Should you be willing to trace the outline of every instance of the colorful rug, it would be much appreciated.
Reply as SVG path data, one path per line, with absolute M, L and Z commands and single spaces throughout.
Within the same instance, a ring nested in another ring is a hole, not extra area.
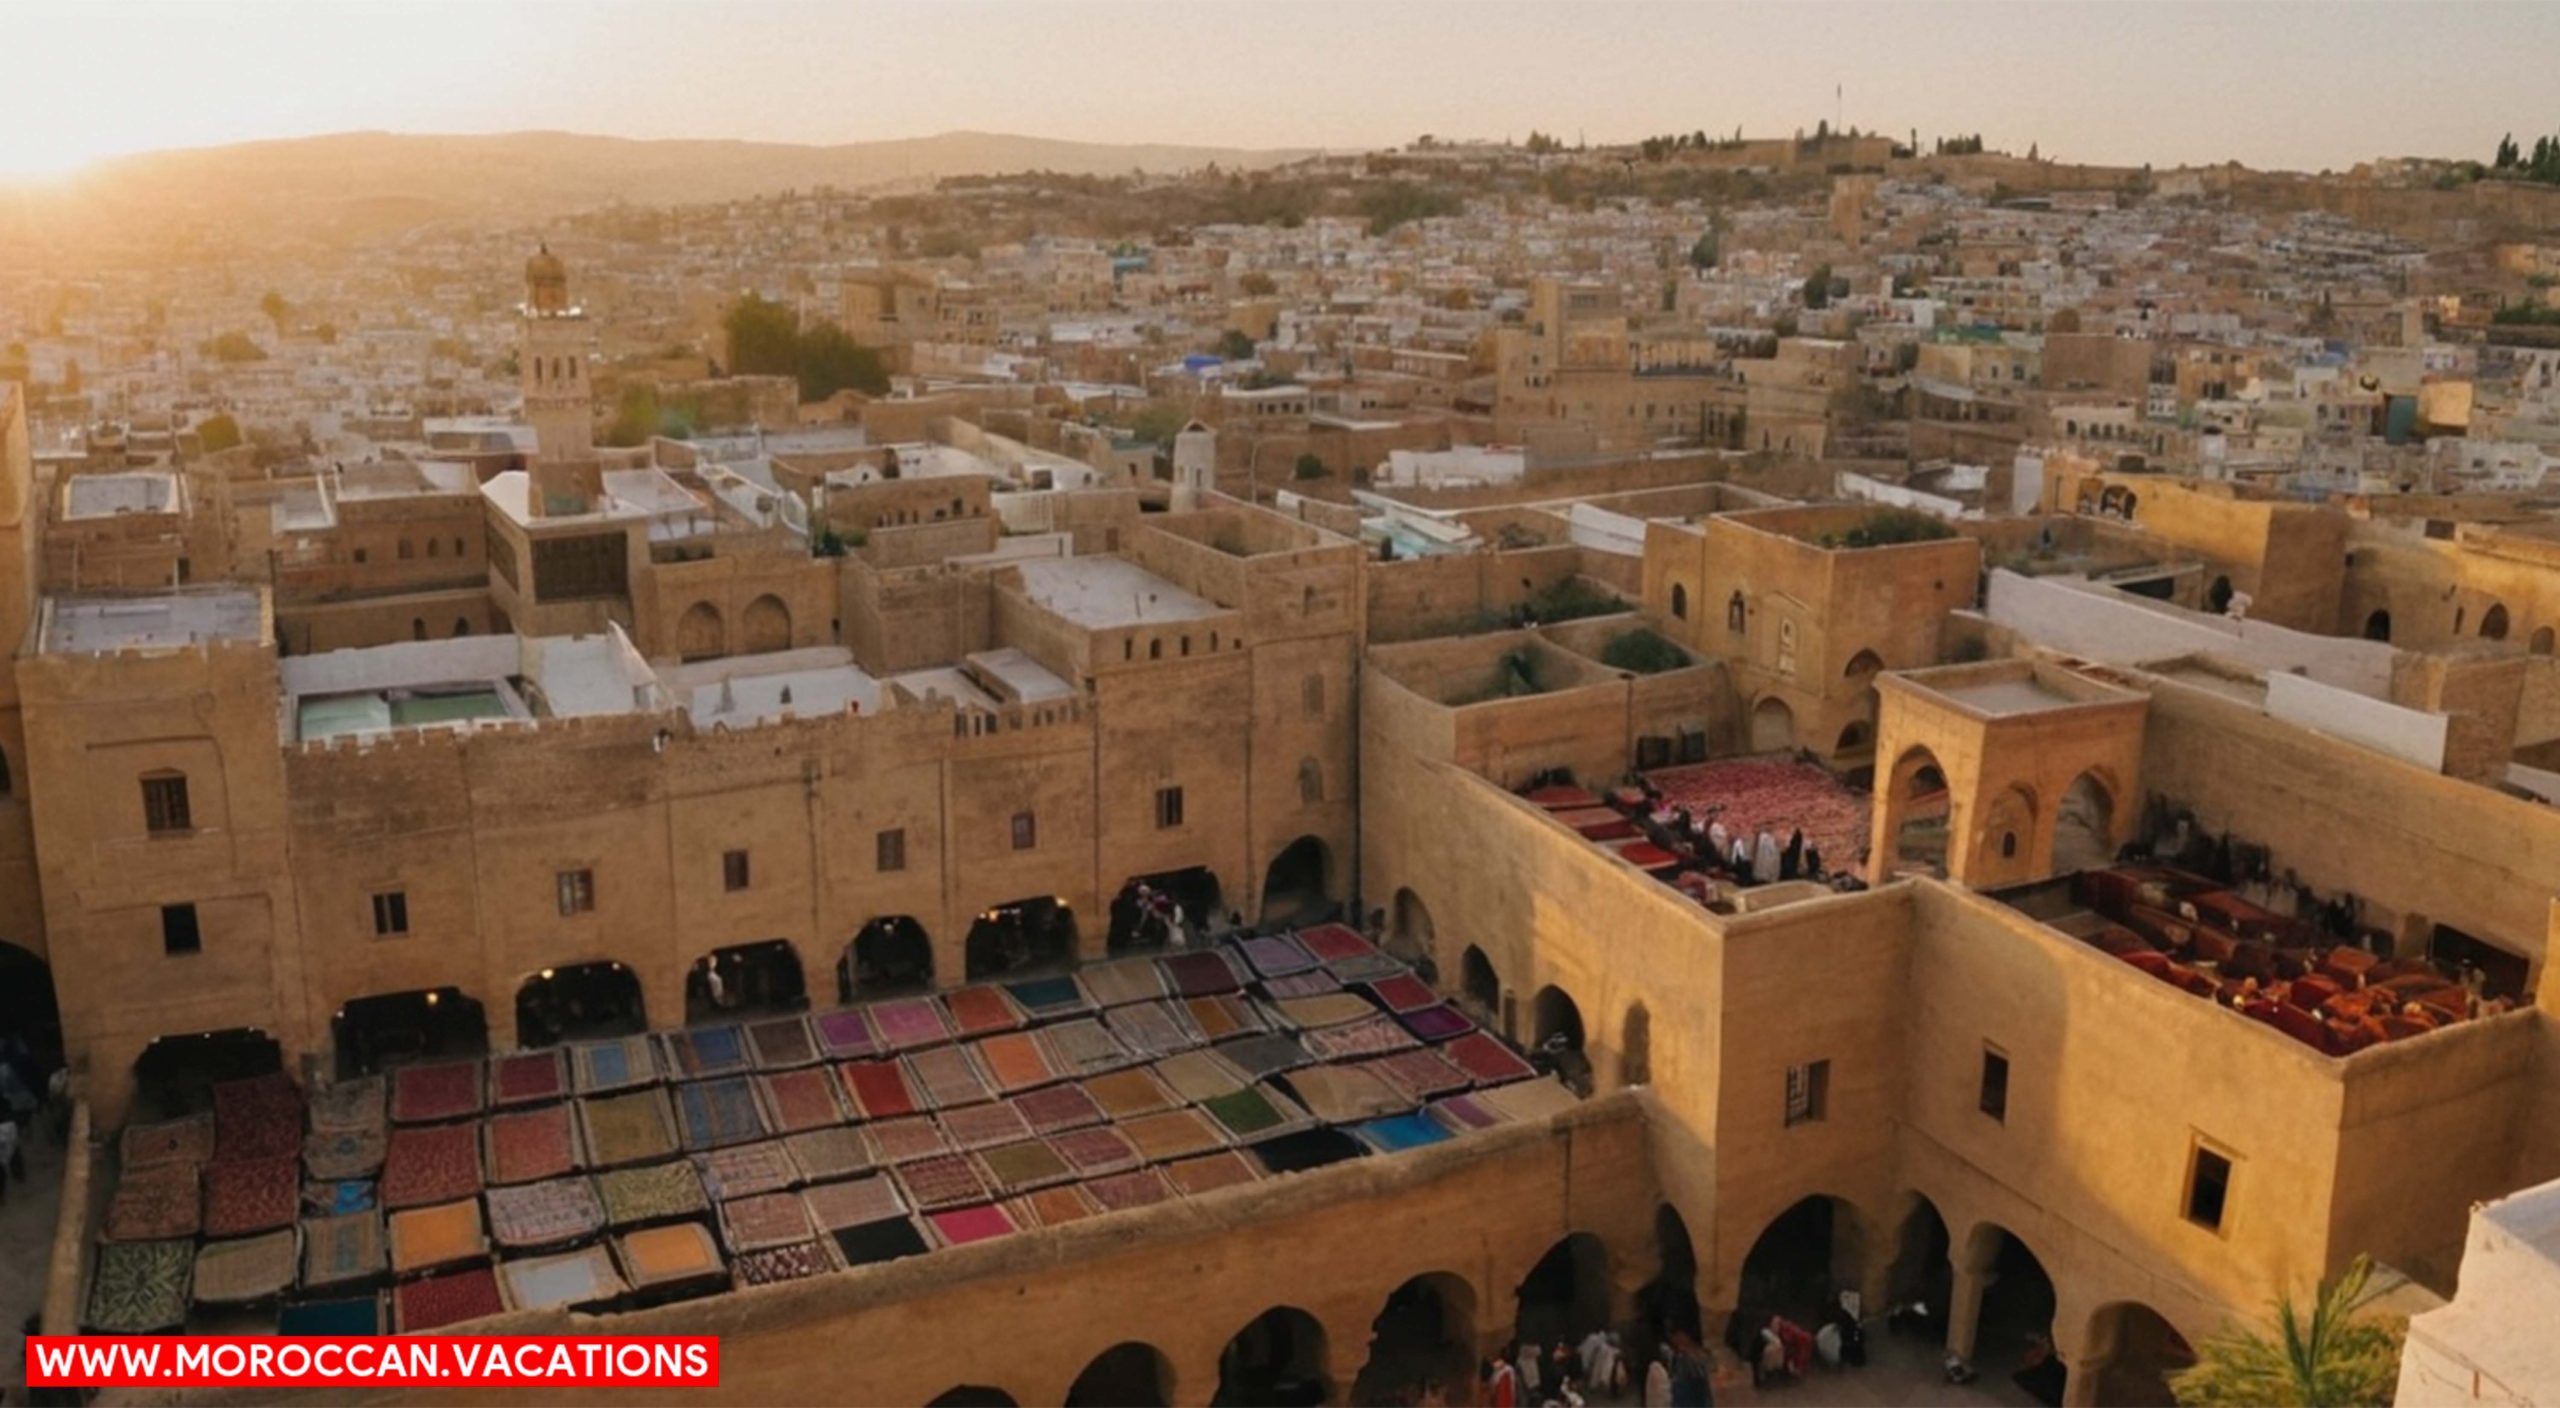
M 1044 1021 L 1091 1012 L 1096 1005 L 1074 974 L 1007 982 L 1003 986 L 1016 1004 L 1034 1021 Z
M 1146 1068 L 1138 1067 L 1109 1073 L 1083 1081 L 1084 1089 L 1111 1119 L 1122 1121 L 1175 1107 L 1178 1103 L 1170 1090 Z
M 1526 1079 L 1535 1073 L 1527 1061 L 1491 1035 L 1474 1031 L 1436 1049 L 1439 1053 L 1462 1070 L 1479 1086 L 1491 1086 Z
M 1316 959 L 1326 963 L 1360 957 L 1376 952 L 1374 946 L 1353 930 L 1341 924 L 1325 924 L 1297 932 L 1296 937 L 1301 946 Z
M 1200 1037 L 1177 1015 L 1172 1005 L 1160 1000 L 1148 1000 L 1109 1010 L 1102 1020 L 1125 1048 L 1142 1058 L 1166 1055 L 1201 1045 Z
M 192 1278 L 192 1294 L 195 1304 L 233 1306 L 268 1301 L 294 1286 L 300 1247 L 295 1230 L 290 1227 L 255 1237 L 206 1243 L 197 1253 Z
M 186 1240 L 108 1243 L 99 1248 L 82 1325 L 90 1331 L 111 1334 L 150 1334 L 182 1328 L 186 1319 L 195 1257 L 195 1244 Z
M 893 1179 L 886 1176 L 875 1176 L 806 1189 L 802 1196 L 814 1221 L 823 1229 L 832 1231 L 876 1222 L 903 1215 L 908 1209 Z
M 1451 1005 L 1444 1002 L 1399 1015 L 1397 1020 L 1416 1037 L 1424 1041 L 1439 1042 L 1461 1036 L 1474 1029 L 1473 1021 Z
M 797 1015 L 763 1020 L 749 1024 L 746 1030 L 747 1043 L 755 1065 L 759 1070 L 779 1070 L 811 1065 L 818 1059 L 818 1050 L 806 1021 Z
M 504 1299 L 509 1308 L 519 1311 L 592 1308 L 613 1300 L 629 1290 L 607 1251 L 601 1246 L 550 1255 L 511 1259 L 499 1265 L 498 1274 Z
M 664 1159 L 676 1153 L 677 1144 L 673 1121 L 664 1091 L 645 1088 L 620 1095 L 583 1098 L 578 1103 L 579 1121 L 584 1147 L 592 1168 L 609 1168 Z
M 1078 1018 L 1041 1028 L 1036 1034 L 1054 1066 L 1065 1076 L 1089 1075 L 1130 1065 L 1137 1058 L 1100 1022 L 1090 1018 Z
M 731 1273 L 737 1284 L 748 1286 L 767 1285 L 813 1277 L 841 1269 L 830 1241 L 814 1241 L 767 1249 L 732 1257 Z
M 654 1043 L 646 1034 L 580 1043 L 569 1049 L 576 1090 L 583 1095 L 615 1092 L 654 1083 L 661 1077 Z
M 395 1210 L 471 1196 L 483 1187 L 480 1127 L 475 1123 L 399 1127 L 392 1135 L 379 1188 L 383 1207 Z
M 386 1130 L 380 1124 L 368 1127 L 314 1127 L 305 1137 L 301 1156 L 308 1176 L 316 1180 L 333 1181 L 371 1177 L 383 1167 L 388 1145 Z
M 1158 1169 L 1146 1168 L 1088 1181 L 1082 1185 L 1106 1211 L 1123 1211 L 1152 1205 L 1170 1200 L 1176 1196 L 1175 1189 Z
M 822 1183 L 870 1171 L 879 1161 L 866 1130 L 858 1127 L 842 1126 L 788 1136 L 783 1142 L 798 1175 L 797 1182 Z
M 1336 1026 L 1376 1014 L 1378 1008 L 1364 998 L 1346 990 L 1313 997 L 1282 999 L 1276 1003 L 1277 1010 L 1290 1027 L 1303 1030 Z
M 1302 1033 L 1300 1039 L 1303 1045 L 1320 1059 L 1330 1061 L 1384 1054 L 1414 1047 L 1421 1043 L 1396 1022 L 1382 1013 L 1358 1021 Z
M 1316 996 L 1342 990 L 1341 981 L 1321 968 L 1282 977 L 1264 979 L 1260 985 L 1264 993 L 1270 998 L 1281 999 Z
M 596 1235 L 606 1227 L 606 1212 L 592 1183 L 584 1177 L 567 1177 L 544 1182 L 489 1189 L 485 1196 L 490 1234 L 501 1247 L 521 1249 L 559 1246 Z
M 1167 988 L 1185 997 L 1198 997 L 1239 991 L 1243 984 L 1243 976 L 1235 962 L 1224 952 L 1213 950 L 1169 955 L 1156 960 L 1165 977 Z
M 1243 1088 L 1252 1082 L 1247 1076 L 1210 1049 L 1177 1054 L 1155 1063 L 1150 1068 L 1184 1102 L 1196 1104 L 1213 1097 Z
M 201 1230 L 209 1238 L 244 1236 L 291 1225 L 299 1215 L 301 1183 L 298 1157 L 286 1157 L 250 1161 L 218 1162 L 206 1168 L 203 1179 L 204 1202 Z
M 752 1066 L 742 1027 L 734 1025 L 720 1025 L 670 1031 L 661 1035 L 667 1066 L 677 1079 L 694 1079 L 743 1073 Z
M 1230 1138 L 1241 1144 L 1291 1133 L 1310 1126 L 1314 1121 L 1294 1102 L 1273 1089 L 1257 1086 L 1221 1095 L 1201 1103 L 1200 1110 L 1214 1120 Z
M 216 1128 L 213 1114 L 208 1111 L 161 1123 L 128 1125 L 120 1138 L 120 1167 L 128 1176 L 139 1170 L 167 1165 L 182 1165 L 192 1168 L 211 1161 L 216 1149 Z
M 387 1233 L 381 1213 L 369 1211 L 350 1214 L 305 1218 L 301 1224 L 303 1248 L 302 1281 L 305 1288 L 318 1288 L 368 1280 L 388 1271 Z
M 380 1128 L 386 1121 L 387 1081 L 380 1074 L 341 1081 L 318 1087 L 310 1093 L 307 1115 L 310 1126 L 315 1129 Z
M 499 1185 L 525 1183 L 564 1176 L 577 1168 L 576 1127 L 571 1108 L 564 1104 L 492 1115 L 485 1125 L 485 1159 L 487 1182 Z
M 1101 1206 L 1077 1184 L 1065 1184 L 1035 1191 L 1007 1203 L 1006 1207 L 1022 1227 L 1044 1227 L 1064 1225 L 1093 1216 L 1102 1211 Z
M 465 1061 L 401 1067 L 391 1077 L 390 1115 L 394 1124 L 425 1124 L 461 1119 L 480 1113 L 483 1107 L 483 1075 L 479 1061 Z
M 1472 1084 L 1472 1076 L 1434 1050 L 1426 1048 L 1396 1053 L 1360 1063 L 1355 1068 L 1373 1073 L 1402 1095 L 1415 1102 L 1466 1089 Z
M 1285 935 L 1246 938 L 1239 946 L 1245 959 L 1255 972 L 1266 979 L 1307 972 L 1317 967 L 1320 962 L 1292 937 Z
M 597 1190 L 612 1226 L 623 1227 L 706 1212 L 711 1207 L 695 1165 L 680 1160 L 643 1167 L 612 1170 L 595 1176 Z
M 1352 1126 L 1350 1133 L 1380 1153 L 1396 1153 L 1448 1140 L 1452 1137 L 1448 1130 L 1425 1114 L 1413 1113 L 1375 1120 Z
M 1003 987 L 992 985 L 976 985 L 945 993 L 942 997 L 954 1032 L 963 1040 L 1018 1028 L 1025 1024 L 1025 1015 Z
M 1181 1004 L 1181 1013 L 1187 1023 L 1205 1042 L 1214 1043 L 1237 1036 L 1268 1030 L 1268 1025 L 1254 1005 L 1238 994 L 1184 998 Z
M 1327 970 L 1346 984 L 1373 984 L 1411 971 L 1406 964 L 1385 954 L 1374 952 L 1363 956 L 1333 960 L 1327 963 Z
M 393 1271 L 403 1275 L 485 1256 L 489 1250 L 479 1200 L 473 1197 L 450 1203 L 392 1213 L 388 1219 L 388 1240 Z
M 394 1325 L 400 1333 L 419 1333 L 501 1314 L 506 1309 L 494 1272 L 485 1266 L 423 1278 L 398 1287 L 393 1294 Z
M 1065 1083 L 1022 1094 L 1007 1102 L 1020 1113 L 1029 1129 L 1036 1134 L 1046 1134 L 1103 1122 L 1106 1118 L 1102 1109 L 1080 1084 Z
M 810 1019 L 818 1047 L 827 1059 L 837 1061 L 872 1058 L 881 1054 L 883 1049 L 867 1012 L 860 1008 L 847 1008 L 820 1014 Z
M 1223 1149 L 1228 1142 L 1217 1124 L 1195 1109 L 1183 1108 L 1125 1121 L 1117 1126 L 1150 1162 L 1163 1162 Z
M 899 1165 L 951 1153 L 948 1140 L 941 1127 L 930 1117 L 917 1116 L 871 1124 L 865 1127 L 881 1163 L 891 1165 Z
M 1506 1122 L 1503 1115 L 1472 1094 L 1451 1096 L 1428 1105 L 1426 1112 L 1454 1134 L 1494 1127 Z
M 674 1087 L 675 1107 L 684 1148 L 697 1151 L 766 1138 L 771 1132 L 765 1126 L 752 1081 L 744 1075 L 681 1083 Z
M 1104 1125 L 1067 1132 L 1049 1137 L 1045 1142 L 1080 1178 L 1120 1172 L 1137 1166 L 1144 1160 L 1141 1152 L 1127 1136 L 1114 1126 Z
M 804 1066 L 796 1069 L 761 1074 L 753 1078 L 756 1093 L 771 1128 L 783 1134 L 842 1124 L 848 1116 L 837 1095 L 835 1077 L 824 1068 Z
M 947 1248 L 1000 1237 L 1019 1230 L 1012 1217 L 1002 1206 L 992 1205 L 932 1213 L 926 1219 L 937 1242 Z
M 501 1108 L 554 1101 L 564 1098 L 570 1089 L 566 1060 L 558 1050 L 520 1053 L 491 1058 L 488 1072 L 489 1098 L 492 1106 Z
M 1077 1173 L 1061 1154 L 1044 1141 L 1029 1140 L 989 1150 L 978 1156 L 983 1175 L 995 1192 L 1009 1197 L 1038 1188 L 1072 1180 Z
M 884 1051 L 906 1051 L 939 1044 L 950 1039 L 951 1034 L 943 1007 L 934 999 L 918 997 L 891 1000 L 873 1004 L 869 1011 L 870 1019 Z
M 914 1115 L 925 1107 L 909 1082 L 903 1062 L 892 1059 L 847 1063 L 835 1069 L 855 1117 L 868 1120 L 882 1120 Z
M 1226 1151 L 1201 1157 L 1188 1158 L 1166 1165 L 1163 1170 L 1168 1180 L 1185 1196 L 1196 1196 L 1259 1180 L 1263 1176 L 1259 1167 L 1240 1153 Z
M 1479 1102 L 1514 1122 L 1540 1123 L 1579 1105 L 1579 1098 L 1554 1079 L 1529 1079 L 1480 1090 L 1475 1095 Z
M 1440 1001 L 1440 997 L 1429 985 L 1410 972 L 1383 979 L 1370 985 L 1369 991 L 1379 1004 L 1392 1013 L 1408 1013 L 1432 1006 Z
M 1317 1119 L 1333 1125 L 1411 1111 L 1419 1101 L 1396 1090 L 1379 1075 L 1356 1065 L 1320 1066 L 1301 1069 L 1280 1077 Z
M 1285 1034 L 1271 1033 L 1249 1036 L 1220 1045 L 1215 1051 L 1219 1057 L 1249 1077 L 1257 1080 L 1312 1064 L 1315 1059 L 1296 1038 Z
M 974 1045 L 976 1057 L 997 1090 L 1010 1093 L 1034 1088 L 1060 1080 L 1064 1073 L 1052 1060 L 1039 1032 L 1008 1032 L 986 1038 Z
M 304 1125 L 304 1110 L 301 1094 L 288 1078 L 279 1073 L 242 1080 L 223 1082 L 212 1086 L 216 1132 L 214 1161 L 263 1160 L 298 1154 Z
M 966 1046 L 944 1046 L 903 1056 L 911 1082 L 929 1108 L 948 1109 L 991 1100 L 996 1092 Z
M 1105 1008 L 1116 1008 L 1133 1003 L 1162 999 L 1170 995 L 1164 977 L 1153 958 L 1130 958 L 1081 969 L 1079 976 L 1097 1004 Z
M 944 1113 L 938 1118 L 951 1145 L 960 1150 L 980 1150 L 1031 1138 L 1033 1133 L 1022 1115 L 1009 1104 L 996 1103 L 979 1105 Z
M 369 1179 L 306 1181 L 302 1191 L 302 1206 L 305 1214 L 331 1216 L 379 1210 L 378 1181 Z
M 941 1155 L 901 1165 L 896 1172 L 901 1193 L 911 1207 L 927 1211 L 985 1202 L 993 1195 L 975 1162 L 965 1155 Z
M 142 1242 L 194 1237 L 200 1229 L 204 1207 L 197 1164 L 170 1163 L 127 1171 L 118 1182 L 105 1214 L 103 1234 L 108 1241 Z
M 616 1256 L 632 1286 L 640 1288 L 665 1286 L 722 1276 L 725 1267 L 709 1229 L 697 1222 L 682 1222 L 630 1232 L 615 1239 Z
M 805 1242 L 817 1232 L 799 1194 L 779 1192 L 728 1200 L 719 1205 L 719 1222 L 723 1241 L 731 1253 L 757 1251 Z
M 799 1172 L 780 1140 L 732 1146 L 692 1157 L 708 1196 L 716 1202 L 780 1191 L 798 1181 Z
M 849 1268 L 887 1262 L 924 1253 L 932 1249 L 932 1244 L 914 1219 L 903 1216 L 862 1226 L 837 1230 L 830 1238 L 842 1263 Z

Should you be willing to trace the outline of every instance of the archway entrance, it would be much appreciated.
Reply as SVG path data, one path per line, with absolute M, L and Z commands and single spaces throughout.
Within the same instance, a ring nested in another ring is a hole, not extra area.
M 1917 1332 L 1933 1344 L 1944 1344 L 1953 1288 L 1950 1233 L 1940 1213 L 1927 1197 L 1913 1194 L 1897 1235 L 1896 1255 L 1887 1276 L 1889 1322 L 1896 1331 Z
M 1606 1250 L 1597 1237 L 1576 1231 L 1553 1245 L 1518 1286 L 1515 1336 L 1522 1341 L 1549 1345 L 1558 1341 L 1577 1344 L 1586 1335 L 1611 1323 Z
M 281 1045 L 261 1029 L 242 1028 L 158 1038 L 144 1048 L 134 1063 L 136 1118 L 170 1118 L 211 1108 L 211 1087 L 222 1082 L 273 1074 L 282 1070 Z
M 2031 1345 L 2051 1346 L 2056 1297 L 2052 1282 L 2035 1254 L 2019 1239 L 1997 1224 L 1985 1224 L 1974 1231 L 1968 1242 L 1967 1265 L 1982 1286 L 1976 1319 L 1972 1359 L 1987 1372 L 2014 1372 L 2021 1388 L 2055 1408 L 2061 1403 L 2064 1370 L 2060 1360 L 2047 1354 L 2037 1364 L 2027 1364 Z
M 1750 746 L 1753 753 L 1783 752 L 1796 746 L 1795 722 L 1791 707 L 1783 700 L 1773 696 L 1762 698 L 1755 706 L 1750 717 Z
M 970 981 L 999 977 L 1025 969 L 1073 963 L 1077 948 L 1076 922 L 1071 908 L 1056 898 L 1041 895 L 996 906 L 978 915 L 965 940 L 965 978 Z
M 2084 772 L 2074 780 L 2064 795 L 2057 813 L 2054 849 L 2054 867 L 2056 874 L 2069 874 L 2108 863 L 2113 858 L 2113 799 L 2109 790 L 2093 772 Z
M 1550 1067 L 1580 1094 L 1588 1095 L 1592 1088 L 1592 1072 L 1585 1050 L 1585 1032 L 1577 1003 L 1559 987 L 1550 985 L 1538 991 L 1533 1002 L 1534 1053 L 1539 1063 Z
M 1769 1223 L 1745 1255 L 1737 1299 L 1741 1310 L 1780 1315 L 1809 1328 L 1822 1323 L 1840 1291 L 1858 1289 L 1864 1246 L 1863 1230 L 1854 1208 L 1839 1198 L 1818 1194 L 1802 1199 Z
M 1434 955 L 1436 930 L 1427 905 L 1415 891 L 1409 888 L 1399 888 L 1393 900 L 1392 925 L 1387 947 L 1391 954 L 1409 963 L 1417 963 Z
M 1216 1408 L 1316 1408 L 1331 1399 L 1325 1338 L 1321 1324 L 1308 1312 L 1290 1305 L 1265 1310 L 1230 1339 L 1220 1355 L 1218 1388 L 1210 1403 Z
M 2122 1302 L 2101 1308 L 2092 1318 L 2090 1342 L 2092 1358 L 2082 1369 L 2097 1376 L 2091 1401 L 2102 1408 L 2162 1408 L 2175 1402 L 2168 1380 L 2197 1361 L 2186 1339 L 2159 1313 L 2137 1302 Z
M 1018 1408 L 1017 1401 L 1009 1394 L 999 1389 L 978 1385 L 958 1385 L 927 1401 L 926 1408 Z
M 1410 1278 L 1389 1295 L 1373 1324 L 1367 1359 L 1352 1386 L 1349 1402 L 1362 1406 L 1417 1402 L 1422 1385 L 1438 1383 L 1447 1402 L 1467 1401 L 1466 1386 L 1473 1382 L 1477 1346 L 1475 1293 L 1463 1279 L 1445 1271 Z
M 1495 1022 L 1500 1004 L 1501 984 L 1496 970 L 1480 948 L 1470 944 L 1462 956 L 1460 999 L 1481 1025 L 1491 1025 Z
M 682 661 L 689 662 L 717 658 L 727 653 L 725 626 L 718 608 L 707 602 L 697 602 L 687 609 L 678 622 L 677 635 L 678 656 Z
M 1316 836 L 1304 835 L 1294 840 L 1273 859 L 1264 878 L 1259 923 L 1267 926 L 1318 923 L 1331 906 L 1331 871 L 1329 847 Z
M 1221 888 L 1215 874 L 1206 867 L 1189 868 L 1130 878 L 1115 897 L 1109 912 L 1108 951 L 1118 953 L 1154 950 L 1174 944 L 1186 930 L 1202 928 L 1221 907 Z
M 48 1071 L 60 1062 L 63 1050 L 55 985 L 49 965 L 30 950 L 0 941 L 0 1032 L 12 1032 L 26 1041 L 42 1066 Z
M 1694 1245 L 1682 1216 L 1668 1202 L 1658 1205 L 1654 1218 L 1654 1235 L 1657 1263 L 1657 1275 L 1637 1292 L 1638 1319 L 1628 1347 L 1631 1369 L 1651 1362 L 1674 1334 L 1682 1334 L 1704 1343 L 1703 1315 L 1696 1289 L 1698 1269 Z
M 1124 1342 L 1101 1353 L 1083 1369 L 1064 1397 L 1065 1408 L 1166 1408 L 1170 1404 L 1173 1384 L 1172 1366 L 1162 1352 L 1146 1342 Z
M 2369 614 L 2363 626 L 2363 638 L 2370 641 L 2387 642 L 2391 640 L 2392 622 L 2390 611 L 2377 608 Z
M 354 998 L 339 1009 L 331 1022 L 337 1075 L 341 1080 L 374 1073 L 402 1064 L 479 1056 L 489 1050 L 484 1006 L 453 986 Z
M 786 940 L 778 939 L 720 948 L 698 960 L 686 976 L 685 1020 L 688 1025 L 753 1017 L 794 1013 L 808 1009 L 804 972 L 793 946 Z
M 777 597 L 768 594 L 759 597 L 748 606 L 742 617 L 743 653 L 769 653 L 790 649 L 792 630 L 790 612 Z
M 929 991 L 933 984 L 933 956 L 929 935 L 920 922 L 910 916 L 900 915 L 872 919 L 859 931 L 837 963 L 838 1002 L 848 1004 L 857 999 Z
M 618 961 L 598 961 L 542 970 L 522 984 L 515 1000 L 517 1043 L 524 1048 L 539 1048 L 563 1042 L 644 1033 L 648 1028 L 643 991 L 636 973 Z
M 1945 876 L 1948 855 L 1951 799 L 1946 776 L 1929 750 L 1917 747 L 1904 755 L 1895 765 L 1887 781 L 1895 821 L 1892 836 L 1892 873 Z

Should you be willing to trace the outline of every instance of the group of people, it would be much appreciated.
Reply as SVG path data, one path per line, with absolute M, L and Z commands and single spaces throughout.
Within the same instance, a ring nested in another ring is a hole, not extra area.
M 1649 839 L 1691 867 L 1747 887 L 1800 879 L 1822 882 L 1829 878 L 1821 851 L 1797 827 L 1783 840 L 1766 824 L 1753 830 L 1729 825 L 1722 819 L 1720 803 L 1699 811 L 1667 801 L 1657 789 L 1639 774 L 1631 780 L 1645 793 L 1646 807 L 1638 819 Z
M 67 1144 L 71 1111 L 67 1068 L 44 1061 L 24 1038 L 14 1033 L 0 1038 L 0 1201 L 5 1201 L 9 1181 L 27 1178 L 26 1147 L 40 1122 L 46 1126 L 56 1146 Z
M 1623 1403 L 1631 1389 L 1641 1384 L 1641 1402 L 1649 1408 L 1708 1408 L 1712 1403 L 1713 1358 L 1695 1339 L 1677 1330 L 1640 1373 L 1631 1362 L 1616 1332 L 1595 1329 L 1577 1343 L 1514 1341 L 1503 1354 L 1487 1358 L 1480 1368 L 1476 1401 L 1491 1408 L 1581 1408 L 1594 1398 Z

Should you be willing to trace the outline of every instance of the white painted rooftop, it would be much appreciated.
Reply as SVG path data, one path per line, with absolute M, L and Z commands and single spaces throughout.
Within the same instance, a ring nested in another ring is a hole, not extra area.
M 257 643 L 264 638 L 262 599 L 256 591 L 236 588 L 211 588 L 132 598 L 66 597 L 46 601 L 38 653 L 87 654 L 184 648 L 215 643 Z
M 1030 599 L 1070 622 L 1090 629 L 1199 619 L 1220 613 L 1224 609 L 1117 556 L 1095 556 L 1027 560 L 1015 565 Z
M 178 475 L 160 470 L 80 474 L 70 479 L 66 487 L 66 518 L 81 520 L 133 514 L 157 514 L 183 511 L 184 503 Z
M 866 714 L 880 709 L 880 681 L 853 664 L 849 650 L 828 646 L 659 667 L 658 680 L 686 710 L 697 727 L 741 727 L 795 716 L 806 717 L 842 713 L 849 704 Z
M 1002 686 L 1022 702 L 1040 702 L 1071 697 L 1074 691 L 1069 684 L 1026 653 L 1014 646 L 970 654 L 966 660 L 981 676 Z

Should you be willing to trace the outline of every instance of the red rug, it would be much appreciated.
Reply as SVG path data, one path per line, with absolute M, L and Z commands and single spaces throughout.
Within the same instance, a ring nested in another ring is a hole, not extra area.
M 391 1134 L 379 1191 L 383 1207 L 396 1209 L 449 1201 L 478 1194 L 483 1184 L 477 1122 L 399 1128 Z

